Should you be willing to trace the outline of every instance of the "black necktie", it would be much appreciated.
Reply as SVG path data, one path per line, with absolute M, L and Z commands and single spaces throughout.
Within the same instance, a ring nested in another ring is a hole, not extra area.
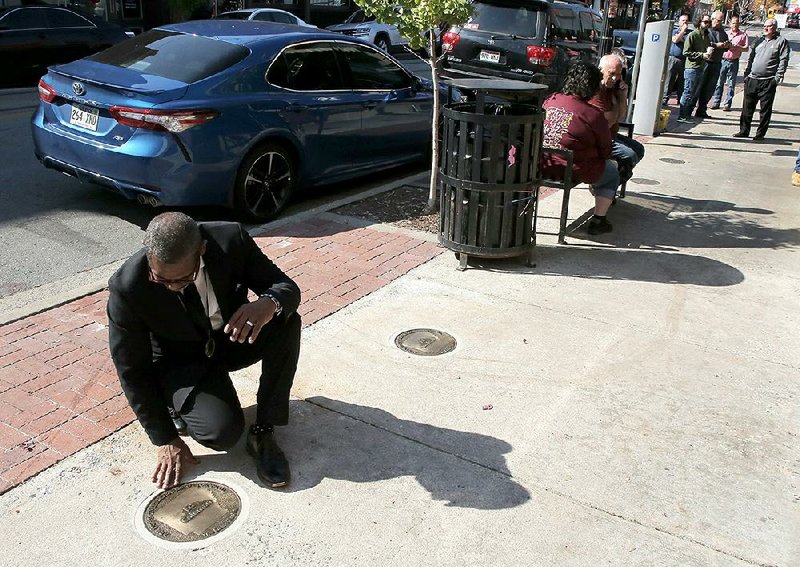
M 194 283 L 190 283 L 183 291 L 182 296 L 182 301 L 187 313 L 193 324 L 201 330 L 202 334 L 208 333 L 211 329 L 211 323 L 205 308 L 202 302 L 198 291 Z

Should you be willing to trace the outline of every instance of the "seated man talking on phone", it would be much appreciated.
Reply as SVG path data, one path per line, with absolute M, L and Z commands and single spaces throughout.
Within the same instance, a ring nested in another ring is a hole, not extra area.
M 630 137 L 619 134 L 619 122 L 625 119 L 628 109 L 628 86 L 624 80 L 625 70 L 623 59 L 614 53 L 603 56 L 600 60 L 599 67 L 602 74 L 602 79 L 599 92 L 588 102 L 604 114 L 612 134 L 612 147 L 611 156 L 618 164 L 620 183 L 624 183 L 631 178 L 634 166 L 643 158 L 645 151 L 643 145 Z

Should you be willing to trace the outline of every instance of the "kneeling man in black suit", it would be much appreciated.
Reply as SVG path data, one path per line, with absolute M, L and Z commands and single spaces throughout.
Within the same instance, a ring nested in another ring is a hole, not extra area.
M 198 462 L 178 433 L 187 433 L 202 445 L 219 451 L 235 446 L 244 429 L 244 415 L 229 373 L 260 361 L 262 371 L 257 396 L 257 417 L 247 436 L 246 449 L 255 459 L 259 478 L 269 487 L 284 487 L 290 480 L 289 464 L 273 437 L 273 427 L 287 424 L 290 391 L 299 355 L 301 321 L 296 311 L 300 301 L 299 287 L 260 251 L 255 242 L 237 222 L 198 223 L 183 213 L 167 212 L 154 218 L 145 231 L 144 248 L 128 259 L 109 281 L 108 317 L 110 350 L 126 397 L 143 428 L 157 448 L 158 463 L 152 479 L 161 489 L 178 484 L 185 464 Z M 248 289 L 260 296 L 253 302 L 247 300 Z

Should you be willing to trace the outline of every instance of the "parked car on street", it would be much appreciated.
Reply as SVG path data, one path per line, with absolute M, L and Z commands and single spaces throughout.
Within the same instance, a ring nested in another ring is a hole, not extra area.
M 221 20 L 204 20 L 158 27 L 85 59 L 51 68 L 39 83 L 40 104 L 31 122 L 36 156 L 47 167 L 108 187 L 127 197 L 154 205 L 222 205 L 234 207 L 252 219 L 267 220 L 278 214 L 296 189 L 356 177 L 423 158 L 430 148 L 433 99 L 432 84 L 412 76 L 392 58 L 365 41 L 311 28 L 261 22 Z
M 442 37 L 442 48 L 446 55 L 443 61 L 443 73 L 451 76 L 502 77 L 544 84 L 552 90 L 559 89 L 570 60 L 576 59 L 597 62 L 603 27 L 602 16 L 596 11 L 579 4 L 541 0 L 475 0 L 473 4 L 474 14 L 463 26 L 454 26 Z
M 613 30 L 612 35 L 613 36 L 615 45 L 621 48 L 625 55 L 627 62 L 627 68 L 632 70 L 634 62 L 639 34 L 638 30 Z
M 395 25 L 384 24 L 376 21 L 374 16 L 367 16 L 363 10 L 357 10 L 346 19 L 344 23 L 329 26 L 325 29 L 335 32 L 363 39 L 375 45 L 382 50 L 388 53 L 394 47 L 408 44 L 408 39 L 402 36 Z
M 300 18 L 289 12 L 283 10 L 271 8 L 262 8 L 260 9 L 246 9 L 220 13 L 215 19 L 242 20 L 249 20 L 280 23 L 296 25 L 304 27 L 317 27 L 307 23 Z
M 4 84 L 11 84 L 23 81 L 33 82 L 44 73 L 47 66 L 71 61 L 99 51 L 130 37 L 133 33 L 92 15 L 65 7 L 38 5 L 29 5 L 0 8 L 0 53 L 6 61 L 0 81 Z

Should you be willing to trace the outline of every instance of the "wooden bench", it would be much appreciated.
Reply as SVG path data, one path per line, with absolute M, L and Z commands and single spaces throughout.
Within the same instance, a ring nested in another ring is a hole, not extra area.
M 566 234 L 569 200 L 571 190 L 580 183 L 573 179 L 573 162 L 574 156 L 571 150 L 551 148 L 543 148 L 542 152 L 562 155 L 566 163 L 564 175 L 562 179 L 555 179 L 543 178 L 541 182 L 541 186 L 562 190 L 562 202 L 559 225 L 558 240 L 558 244 L 564 244 Z M 620 123 L 620 129 L 626 129 L 629 137 L 633 137 L 633 129 L 634 125 L 631 123 Z M 626 182 L 621 184 L 618 197 L 624 199 L 626 195 Z

